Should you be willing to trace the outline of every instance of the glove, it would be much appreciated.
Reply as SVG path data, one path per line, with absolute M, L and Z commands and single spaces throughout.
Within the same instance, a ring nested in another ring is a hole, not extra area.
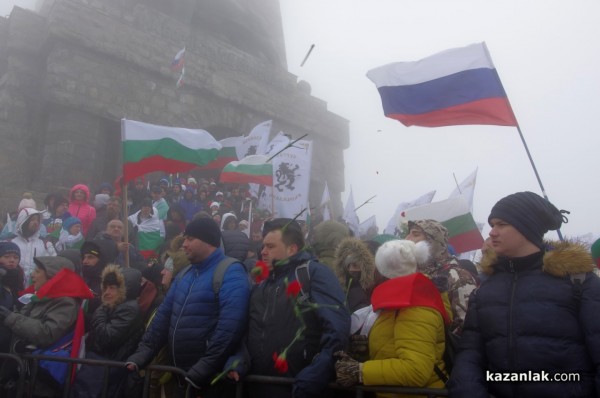
M 2 306 L 0 306 L 0 322 L 3 322 L 6 317 L 12 313 L 10 310 Z
M 196 389 L 199 390 L 203 387 L 201 385 L 202 383 L 198 380 L 199 376 L 198 373 L 192 368 L 191 368 L 186 372 L 185 377 L 186 382 Z
M 363 362 L 369 360 L 369 355 L 368 336 L 364 335 L 351 335 L 349 344 L 348 355 L 360 362 Z
M 361 371 L 360 367 L 361 363 L 357 361 L 352 358 L 347 354 L 343 352 L 336 352 L 333 356 L 339 358 L 335 365 L 336 377 L 336 382 L 344 387 L 351 387 L 355 385 L 360 383 L 362 379 L 361 375 Z

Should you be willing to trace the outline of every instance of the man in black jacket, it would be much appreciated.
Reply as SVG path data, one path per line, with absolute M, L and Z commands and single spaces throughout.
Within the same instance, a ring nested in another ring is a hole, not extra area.
M 254 385 L 249 394 L 254 397 L 293 397 L 300 398 L 321 396 L 327 385 L 334 377 L 334 364 L 333 353 L 345 348 L 349 336 L 350 316 L 344 304 L 344 293 L 333 272 L 326 266 L 320 263 L 304 249 L 304 238 L 298 222 L 288 219 L 276 219 L 265 223 L 263 230 L 263 248 L 261 253 L 270 270 L 270 276 L 254 288 L 250 298 L 248 348 L 251 360 L 250 374 L 274 376 L 292 377 L 296 379 L 293 387 L 278 385 Z

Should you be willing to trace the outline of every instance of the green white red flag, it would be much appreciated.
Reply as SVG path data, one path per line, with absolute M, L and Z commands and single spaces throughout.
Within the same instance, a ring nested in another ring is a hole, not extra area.
M 269 186 L 273 186 L 273 163 L 267 162 L 269 158 L 267 155 L 250 155 L 239 161 L 233 161 L 226 165 L 220 175 L 220 182 L 229 183 L 254 183 Z
M 189 171 L 196 167 L 203 166 L 216 159 L 221 148 L 221 144 L 217 141 L 206 130 L 201 130 L 162 126 L 123 119 L 121 124 L 123 159 L 123 183 L 150 172 L 161 171 L 168 173 L 184 172 Z
M 449 236 L 448 243 L 453 246 L 457 254 L 462 253 L 481 248 L 484 241 L 480 231 L 475 222 L 464 197 L 459 196 L 438 202 L 431 203 L 405 210 L 403 213 L 402 222 L 407 222 L 412 220 L 431 219 L 435 220 L 443 224 L 447 228 Z
M 244 137 L 240 136 L 235 137 L 230 137 L 223 139 L 219 141 L 222 147 L 219 151 L 217 156 L 214 160 L 203 166 L 198 169 L 202 170 L 221 170 L 230 162 L 238 160 L 237 152 L 237 148 L 241 143 Z

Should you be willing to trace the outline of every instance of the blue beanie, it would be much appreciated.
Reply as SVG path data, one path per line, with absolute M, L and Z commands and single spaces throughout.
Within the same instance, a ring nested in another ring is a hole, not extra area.
M 69 231 L 71 227 L 77 224 L 79 224 L 81 225 L 82 223 L 80 219 L 76 217 L 70 217 L 63 221 L 62 227 L 65 231 Z
M 20 259 L 21 255 L 20 249 L 15 243 L 8 241 L 3 241 L 1 242 L 0 243 L 0 257 L 1 257 L 7 254 L 16 254 Z

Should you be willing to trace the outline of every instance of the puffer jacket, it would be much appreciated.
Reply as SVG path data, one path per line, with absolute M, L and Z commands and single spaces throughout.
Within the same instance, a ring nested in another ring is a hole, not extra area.
M 301 326 L 301 321 L 296 315 L 293 302 L 286 294 L 286 284 L 296 280 L 295 268 L 309 260 L 310 288 L 309 301 L 321 306 L 304 313 L 304 320 L 307 326 L 303 338 L 295 342 L 287 352 L 288 371 L 284 376 L 296 378 L 293 389 L 295 397 L 320 396 L 328 383 L 334 379 L 334 366 L 333 353 L 344 348 L 347 344 L 350 327 L 350 316 L 344 304 L 344 294 L 332 271 L 326 266 L 318 262 L 307 251 L 302 251 L 288 259 L 286 264 L 276 266 L 267 279 L 254 287 L 251 297 L 249 326 L 247 347 L 252 361 L 250 374 L 281 376 L 274 368 L 273 353 L 280 354 L 293 340 Z M 272 385 L 256 385 L 251 392 L 252 397 L 273 396 L 286 396 L 287 387 Z
M 34 257 L 47 256 L 55 256 L 56 252 L 53 244 L 40 239 L 39 230 L 31 236 L 27 238 L 24 237 L 22 229 L 27 220 L 36 214 L 42 215 L 40 211 L 30 208 L 23 208 L 18 214 L 15 225 L 16 237 L 11 240 L 19 247 L 21 255 L 20 258 L 20 265 L 23 269 L 24 273 L 24 288 L 30 284 L 30 276 L 35 266 L 33 259 Z
M 245 261 L 248 255 L 248 251 L 250 250 L 250 241 L 247 235 L 240 231 L 236 230 L 223 230 L 222 233 L 222 237 L 223 249 L 226 255 L 237 259 L 240 261 Z
M 82 224 L 82 234 L 86 237 L 91 224 L 96 217 L 96 210 L 93 206 L 89 204 L 90 196 L 89 188 L 83 184 L 76 184 L 69 190 L 69 205 L 68 210 L 71 215 L 80 219 Z M 85 198 L 80 201 L 74 199 L 73 193 L 80 188 L 85 194 Z
M 121 269 L 116 265 L 108 265 L 102 272 L 103 290 L 108 276 L 113 275 L 117 281 L 118 297 L 113 306 L 104 302 L 95 312 L 91 322 L 90 338 L 91 342 L 90 346 L 91 350 L 105 358 L 117 361 L 123 361 L 134 352 L 142 335 L 144 326 L 137 299 L 140 290 L 141 278 L 141 272 L 132 268 L 125 268 Z
M 481 267 L 490 275 L 482 284 L 471 299 L 461 341 L 461 351 L 456 359 L 451 379 L 448 385 L 451 397 L 486 397 L 490 394 L 498 398 L 513 397 L 562 397 L 596 397 L 600 392 L 600 296 L 600 279 L 592 273 L 593 267 L 591 256 L 585 247 L 574 243 L 565 242 L 554 244 L 548 250 L 519 258 L 486 258 Z M 581 380 L 574 382 L 495 382 L 486 380 L 486 372 L 529 372 L 548 372 L 552 376 L 556 373 L 577 373 Z M 576 291 L 569 275 L 585 273 L 580 299 L 576 299 Z
M 392 385 L 427 388 L 443 388 L 444 384 L 434 370 L 434 365 L 444 371 L 443 355 L 445 347 L 445 325 L 451 322 L 447 314 L 441 297 L 435 285 L 423 274 L 415 273 L 386 281 L 375 288 L 372 298 L 374 311 L 381 311 L 369 334 L 369 344 L 370 360 L 363 363 L 362 377 L 364 385 Z M 377 394 L 383 397 L 389 395 Z
M 218 264 L 225 256 L 220 249 L 216 249 L 208 258 L 201 262 L 193 264 L 181 277 L 174 280 L 164 300 L 159 307 L 137 350 L 126 362 L 132 362 L 141 367 L 146 366 L 156 355 L 163 346 L 167 345 L 173 365 L 196 374 L 194 379 L 207 386 L 214 376 L 221 371 L 227 359 L 235 350 L 240 342 L 247 322 L 250 287 L 248 276 L 242 263 L 235 263 L 227 269 L 217 298 L 214 293 L 212 284 L 214 272 Z

